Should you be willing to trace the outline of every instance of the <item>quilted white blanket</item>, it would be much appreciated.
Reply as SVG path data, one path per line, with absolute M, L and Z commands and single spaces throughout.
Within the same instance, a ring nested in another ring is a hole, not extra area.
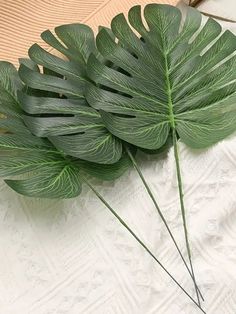
M 17 195 L 1 182 L 0 221 L 0 314 L 169 314 L 196 314 L 200 312 L 152 260 L 91 192 L 85 189 L 81 197 L 73 200 L 61 201 L 31 200 Z M 206 299 L 204 307 L 208 314 L 236 314 L 236 141 L 235 136 L 199 154 L 180 144 L 188 221 L 197 281 Z M 113 184 L 98 185 L 100 192 L 150 247 L 167 267 L 189 291 L 195 293 L 189 276 L 151 202 L 135 170 L 131 170 Z M 184 241 L 174 168 L 173 149 L 166 158 L 157 159 L 153 156 L 146 159 L 143 155 L 139 158 L 144 174 L 151 186 L 183 251 Z

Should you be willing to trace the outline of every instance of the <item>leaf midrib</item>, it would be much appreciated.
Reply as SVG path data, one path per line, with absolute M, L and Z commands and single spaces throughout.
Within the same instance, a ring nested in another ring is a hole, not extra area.
M 65 165 L 61 171 L 60 172 L 55 178 L 47 187 L 50 187 L 56 184 L 56 183 L 62 176 L 65 171 L 66 173 L 67 168 L 71 168 L 70 167 L 69 165 Z

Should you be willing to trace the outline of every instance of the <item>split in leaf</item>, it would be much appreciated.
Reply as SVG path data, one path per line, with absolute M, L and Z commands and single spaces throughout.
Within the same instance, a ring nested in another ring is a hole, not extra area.
M 23 120 L 23 112 L 19 104 L 19 100 L 17 97 L 17 90 L 19 95 L 35 99 L 40 103 L 40 99 L 44 99 L 46 92 L 40 92 L 41 97 L 30 96 L 22 93 L 24 87 L 19 78 L 16 70 L 13 65 L 5 62 L 0 62 L 1 86 L 1 95 L 3 95 L 3 101 L 0 110 L 5 114 L 5 118 L 0 119 L 0 127 L 6 131 L 0 135 L 0 148 L 1 152 L 0 159 L 0 176 L 4 177 L 24 175 L 23 180 L 22 177 L 15 179 L 8 179 L 4 181 L 17 192 L 24 195 L 33 197 L 54 198 L 69 198 L 79 196 L 83 180 L 80 178 L 88 174 L 103 180 L 113 180 L 120 176 L 127 170 L 130 165 L 129 159 L 127 155 L 123 154 L 119 161 L 111 165 L 100 165 L 67 156 L 62 152 L 58 151 L 48 139 L 34 136 L 28 129 Z M 29 66 L 29 60 L 23 62 Z M 97 111 L 91 108 L 91 111 Z
M 118 161 L 122 155 L 122 144 L 120 140 L 112 135 L 104 126 L 99 113 L 94 109 L 89 107 L 84 96 L 85 89 L 89 80 L 87 76 L 87 59 L 92 52 L 96 54 L 94 36 L 92 31 L 88 26 L 81 24 L 73 24 L 69 25 L 63 25 L 55 28 L 55 32 L 59 40 L 49 31 L 42 32 L 42 38 L 49 44 L 67 57 L 67 61 L 46 51 L 35 43 L 29 50 L 29 57 L 36 63 L 63 77 L 41 73 L 26 64 L 21 64 L 19 71 L 20 77 L 30 89 L 49 91 L 53 93 L 59 93 L 58 97 L 40 97 L 20 93 L 19 97 L 21 105 L 26 114 L 24 120 L 31 132 L 37 136 L 46 137 L 61 151 L 68 155 L 89 161 L 104 164 L 112 164 Z

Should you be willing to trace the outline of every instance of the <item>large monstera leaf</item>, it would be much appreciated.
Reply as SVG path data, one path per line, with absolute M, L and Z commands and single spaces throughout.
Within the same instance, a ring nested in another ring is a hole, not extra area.
M 28 129 L 23 120 L 23 113 L 17 97 L 17 91 L 26 90 L 19 78 L 16 69 L 10 63 L 4 62 L 0 62 L 0 113 L 4 113 L 4 118 L 0 120 L 0 127 L 5 131 L 0 134 L 0 176 L 6 178 L 14 176 L 14 179 L 6 179 L 5 181 L 12 189 L 21 194 L 32 197 L 49 198 L 70 198 L 78 196 L 81 192 L 83 177 L 89 175 L 104 180 L 114 180 L 123 174 L 130 165 L 130 161 L 126 155 L 122 155 L 122 157 L 117 163 L 110 165 L 100 165 L 75 158 L 72 158 L 57 150 L 51 142 L 47 139 L 34 136 Z M 25 61 L 22 62 L 28 65 L 29 68 L 33 68 L 33 64 Z M 42 99 L 49 93 L 40 91 Z M 22 94 L 26 97 L 31 97 L 28 95 Z M 50 113 L 50 105 L 48 110 Z M 34 92 L 31 89 L 30 93 Z
M 104 58 L 113 63 L 119 71 L 104 64 L 94 55 L 90 56 L 88 64 L 89 77 L 97 84 L 90 84 L 87 90 L 86 97 L 91 106 L 101 111 L 104 123 L 110 132 L 116 136 L 130 143 L 146 149 L 156 149 L 162 146 L 166 141 L 168 136 L 174 131 L 184 143 L 193 148 L 203 148 L 213 144 L 229 135 L 236 130 L 236 37 L 229 31 L 222 32 L 221 26 L 212 19 L 208 19 L 206 23 L 202 25 L 201 15 L 196 9 L 188 8 L 187 15 L 184 19 L 179 9 L 168 5 L 150 4 L 145 7 L 144 12 L 145 24 L 142 17 L 140 5 L 134 7 L 129 11 L 128 22 L 122 13 L 112 19 L 111 28 L 117 40 L 102 28 L 97 37 L 97 48 Z
M 47 67 L 47 72 L 40 73 L 39 68 L 33 68 L 26 65 L 28 64 L 21 64 L 19 71 L 20 77 L 30 89 L 47 91 L 52 93 L 51 97 L 39 97 L 25 93 L 19 93 L 19 99 L 22 107 L 26 114 L 24 118 L 25 123 L 34 135 L 48 138 L 54 145 L 59 150 L 68 155 L 86 160 L 92 162 L 103 164 L 112 164 L 116 162 L 121 158 L 122 152 L 122 144 L 120 140 L 112 135 L 105 127 L 99 113 L 94 109 L 89 107 L 84 96 L 85 89 L 89 80 L 87 76 L 87 59 L 92 52 L 96 54 L 94 36 L 92 31 L 88 26 L 81 24 L 72 24 L 68 25 L 63 25 L 55 28 L 55 32 L 59 40 L 49 31 L 42 32 L 42 38 L 55 49 L 64 55 L 67 60 L 61 58 L 46 51 L 35 43 L 29 50 L 29 55 L 32 61 L 41 66 Z

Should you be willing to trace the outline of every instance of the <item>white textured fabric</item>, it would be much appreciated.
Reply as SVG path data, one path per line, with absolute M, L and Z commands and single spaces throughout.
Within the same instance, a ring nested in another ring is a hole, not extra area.
M 0 314 L 168 314 L 196 314 L 200 312 L 179 289 L 170 280 L 152 259 L 127 232 L 91 192 L 85 189 L 81 197 L 73 200 L 59 201 L 33 200 L 19 196 L 2 183 L 1 188 L 0 219 Z M 205 297 L 205 308 L 208 314 L 236 314 L 236 308 L 236 138 L 232 137 L 206 151 L 196 152 L 190 150 L 181 144 L 180 151 L 189 228 L 196 276 L 200 287 Z M 102 194 L 139 235 L 147 243 L 166 266 L 190 292 L 194 292 L 191 280 L 184 267 L 135 170 L 131 170 L 113 184 L 106 183 L 101 186 L 94 183 Z M 174 168 L 173 149 L 167 157 L 158 160 L 153 156 L 147 159 L 143 156 L 139 157 L 142 169 L 156 196 L 179 243 L 184 252 L 184 241 Z
M 1 181 L 0 192 L 0 314 L 196 314 L 201 313 L 119 223 L 90 191 L 85 188 L 82 195 L 78 199 L 62 201 L 34 200 L 22 197 L 16 194 Z M 181 144 L 180 152 L 188 222 L 194 264 L 197 280 L 206 300 L 204 304 L 207 314 L 236 314 L 236 136 L 232 137 L 207 150 L 200 152 L 192 151 Z M 194 294 L 192 282 L 167 233 L 135 170 L 132 170 L 114 183 L 104 183 L 100 185 L 98 181 L 94 181 L 95 186 L 109 202 L 149 246 L 158 257 L 193 296 Z M 178 197 L 173 154 L 172 149 L 166 158 L 146 157 L 140 156 L 139 161 L 146 178 L 150 184 L 178 242 L 185 253 L 184 239 Z M 236 0 L 231 0 L 232 10 Z

